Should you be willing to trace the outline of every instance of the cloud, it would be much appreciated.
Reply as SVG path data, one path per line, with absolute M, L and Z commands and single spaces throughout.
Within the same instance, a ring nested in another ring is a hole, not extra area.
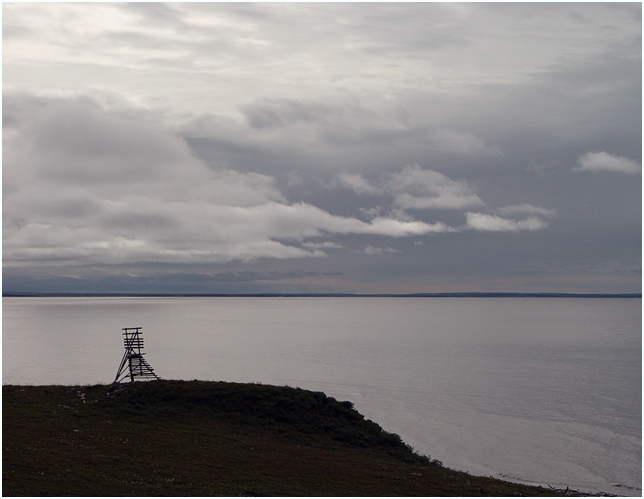
M 13 141 L 5 145 L 10 159 L 3 173 L 6 191 L 12 191 L 15 182 L 21 182 L 22 188 L 41 185 L 66 190 L 65 197 L 73 199 L 76 194 L 86 197 L 90 194 L 110 199 L 131 196 L 168 200 L 182 200 L 198 198 L 221 204 L 245 206 L 264 203 L 268 200 L 284 200 L 272 177 L 254 173 L 240 173 L 233 170 L 207 168 L 192 152 L 185 140 L 168 130 L 140 118 L 125 117 L 105 111 L 89 98 L 42 100 L 35 106 L 24 109 L 12 130 L 19 130 L 24 142 Z M 25 100 L 22 96 L 5 98 L 5 102 Z
M 327 234 L 360 234 L 399 237 L 449 231 L 449 227 L 439 223 L 409 222 L 379 217 L 368 223 L 357 219 L 332 215 L 316 207 L 303 203 L 290 205 L 273 202 L 247 207 L 212 205 L 204 202 L 182 203 L 151 202 L 143 213 L 134 200 L 124 199 L 110 210 L 106 209 L 89 219 L 73 220 L 73 225 L 62 222 L 26 222 L 8 230 L 5 226 L 4 258 L 6 263 L 18 265 L 36 261 L 42 264 L 67 264 L 74 263 L 97 264 L 118 264 L 142 262 L 181 263 L 219 263 L 231 261 L 251 261 L 261 258 L 296 258 L 325 256 L 320 248 L 338 247 L 327 244 L 320 246 L 310 245 L 302 249 L 287 243 Z
M 471 132 L 440 127 L 401 101 L 392 102 L 374 95 L 368 102 L 357 97 L 336 96 L 332 99 L 322 98 L 318 100 L 286 98 L 274 99 L 264 98 L 238 106 L 251 132 L 261 137 L 279 138 L 290 143 L 295 141 L 312 145 L 322 141 L 330 147 L 381 147 L 385 144 L 412 147 L 422 146 L 427 152 L 461 156 L 497 157 L 502 155 L 499 148 L 488 143 Z M 433 100 L 432 95 L 426 95 L 425 99 Z
M 278 189 L 274 177 L 251 172 L 245 173 L 208 166 L 193 155 L 185 141 L 170 131 L 140 119 L 136 121 L 107 112 L 88 99 L 53 99 L 18 116 L 7 132 L 21 131 L 23 141 L 11 143 L 4 169 L 3 255 L 6 265 L 27 265 L 31 262 L 47 265 L 76 264 L 120 264 L 142 262 L 177 263 L 215 263 L 273 258 L 277 259 L 325 256 L 324 248 L 338 248 L 331 243 L 298 247 L 292 243 L 330 234 L 374 235 L 395 238 L 450 231 L 446 224 L 415 221 L 409 217 L 381 216 L 365 221 L 356 218 L 336 215 L 305 202 L 289 203 Z
M 527 214 L 537 215 L 545 217 L 552 217 L 556 216 L 556 212 L 557 211 L 529 204 L 523 204 L 519 205 L 512 205 L 503 207 L 498 209 L 498 212 L 502 215 Z
M 418 221 L 403 221 L 391 218 L 377 218 L 369 225 L 369 229 L 365 231 L 355 231 L 355 233 L 369 233 L 383 235 L 387 235 L 393 237 L 399 237 L 411 235 L 421 235 L 434 233 L 451 232 L 455 230 L 443 223 L 429 223 Z
M 339 177 L 339 182 L 341 186 L 348 188 L 359 194 L 377 194 L 393 196 L 393 203 L 397 208 L 422 210 L 431 209 L 462 209 L 467 207 L 484 205 L 482 201 L 473 191 L 467 182 L 453 180 L 441 173 L 433 170 L 423 169 L 417 164 L 412 164 L 392 173 L 382 175 L 375 183 L 371 183 L 359 174 L 342 173 Z
M 473 229 L 478 231 L 495 232 L 516 232 L 524 230 L 533 231 L 547 228 L 548 224 L 537 217 L 529 217 L 523 220 L 508 219 L 488 214 L 468 212 L 466 215 L 467 219 L 467 228 Z
M 301 245 L 307 248 L 316 249 L 340 249 L 344 247 L 337 243 L 330 241 L 320 242 L 306 241 Z
M 622 156 L 614 155 L 604 152 L 589 152 L 578 157 L 578 165 L 572 169 L 575 171 L 598 172 L 602 171 L 627 174 L 636 174 L 641 173 L 642 169 L 641 164 L 628 158 Z
M 306 123 L 317 122 L 333 111 L 329 107 L 321 104 L 309 102 L 305 102 L 292 99 L 265 99 L 251 104 L 241 105 L 240 109 L 245 116 L 249 125 L 253 128 L 257 129 L 268 128 L 279 128 L 302 122 Z
M 474 193 L 465 181 L 455 181 L 437 171 L 421 169 L 418 164 L 405 166 L 401 171 L 390 175 L 386 186 L 394 196 L 394 203 L 404 209 L 460 209 L 483 204 L 482 200 Z
M 382 255 L 386 253 L 398 253 L 401 251 L 388 247 L 375 247 L 371 245 L 367 245 L 362 252 L 367 255 Z
M 381 192 L 381 189 L 367 181 L 362 175 L 358 174 L 343 173 L 339 177 L 339 182 L 342 186 L 350 189 L 358 194 L 377 194 Z
M 404 281 L 403 274 L 414 275 L 420 288 L 432 281 L 424 273 L 449 275 L 464 287 L 482 285 L 464 274 L 500 277 L 520 268 L 554 268 L 554 263 L 586 265 L 615 260 L 635 270 L 631 281 L 641 288 L 641 184 L 632 181 L 641 170 L 641 5 L 636 3 L 499 4 L 387 3 L 293 3 L 59 4 L 12 2 L 3 5 L 3 242 L 5 268 L 23 266 L 13 274 L 93 275 L 124 270 L 174 272 L 289 268 L 291 258 L 308 270 L 343 271 L 352 282 Z M 350 250 L 368 246 L 401 249 L 401 254 L 382 253 L 376 266 Z M 504 246 L 488 252 L 494 239 L 503 239 Z M 576 182 L 564 181 L 574 169 Z
M 431 143 L 435 149 L 444 152 L 448 152 L 469 155 L 487 155 L 498 156 L 502 154 L 500 150 L 496 147 L 488 144 L 479 138 L 470 133 L 444 129 L 434 133 L 431 137 Z

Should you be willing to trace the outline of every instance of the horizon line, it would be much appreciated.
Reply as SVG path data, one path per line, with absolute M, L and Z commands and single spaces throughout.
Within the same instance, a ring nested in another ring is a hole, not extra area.
M 568 297 L 591 298 L 642 298 L 642 293 L 573 293 L 551 292 L 450 292 L 406 293 L 284 293 L 277 292 L 264 293 L 201 293 L 179 292 L 143 292 L 139 293 L 133 292 L 40 292 L 2 291 L 2 297 L 124 297 L 242 297 L 246 298 L 261 297 L 382 297 L 400 298 L 477 297 L 501 298 L 524 297 L 564 298 Z

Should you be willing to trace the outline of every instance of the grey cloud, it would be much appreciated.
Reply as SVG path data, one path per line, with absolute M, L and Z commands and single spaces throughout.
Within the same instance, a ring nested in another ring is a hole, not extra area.
M 140 121 L 136 123 L 113 117 L 96 106 L 72 101 L 56 101 L 43 114 L 35 113 L 35 125 L 23 118 L 25 137 L 31 137 L 30 146 L 21 151 L 22 160 L 33 168 L 20 168 L 14 162 L 5 165 L 5 173 L 11 180 L 12 188 L 5 200 L 4 254 L 7 265 L 34 259 L 55 263 L 118 263 L 152 261 L 174 263 L 223 262 L 233 260 L 251 261 L 260 258 L 293 258 L 325 256 L 318 248 L 303 249 L 284 242 L 331 234 L 372 234 L 395 238 L 450 230 L 443 224 L 379 217 L 367 222 L 354 218 L 334 215 L 307 203 L 287 203 L 275 187 L 274 179 L 260 174 L 211 169 L 192 156 L 185 143 L 172 134 Z M 68 202 L 62 208 L 59 190 L 48 188 L 60 183 Z
M 375 107 L 372 102 L 369 108 L 359 101 L 347 102 L 337 101 L 332 103 L 289 99 L 263 99 L 257 102 L 240 106 L 242 112 L 251 128 L 257 130 L 269 129 L 273 139 L 288 141 L 299 140 L 304 144 L 314 140 L 327 141 L 334 146 L 349 147 L 369 147 L 374 144 L 383 145 L 398 142 L 417 147 L 421 143 L 426 150 L 450 154 L 476 156 L 498 156 L 502 154 L 499 148 L 467 131 L 443 128 L 437 126 L 425 117 L 419 116 L 400 105 L 392 106 L 384 101 L 378 102 Z
M 491 155 L 496 156 L 502 154 L 500 150 L 495 146 L 487 144 L 484 141 L 470 133 L 464 132 L 459 132 L 452 130 L 440 130 L 433 134 L 431 141 L 434 147 L 439 151 L 448 152 L 471 155 Z
M 467 212 L 467 227 L 478 231 L 499 232 L 515 232 L 523 230 L 533 231 L 547 228 L 548 224 L 537 217 L 533 216 L 523 220 L 509 219 L 481 213 Z
M 549 209 L 525 203 L 526 204 L 506 206 L 498 209 L 498 212 L 502 215 L 524 214 L 533 215 L 537 215 L 545 217 L 552 217 L 556 216 L 556 210 Z
M 123 10 L 138 15 L 139 23 L 144 26 L 152 23 L 155 25 L 164 25 L 175 28 L 183 28 L 188 27 L 181 17 L 181 11 L 168 4 L 154 2 L 146 3 L 133 2 L 121 5 L 118 7 Z
M 320 249 L 340 249 L 344 247 L 337 243 L 329 241 L 321 242 L 317 242 L 307 241 L 302 244 L 305 248 Z
M 439 172 L 427 169 L 423 169 L 417 164 L 405 166 L 398 171 L 387 174 L 378 179 L 376 183 L 371 183 L 359 174 L 342 173 L 339 177 L 339 182 L 341 186 L 348 188 L 359 194 L 388 194 L 392 196 L 394 205 L 404 209 L 426 210 L 431 209 L 462 209 L 467 207 L 484 205 L 482 201 L 473 191 L 467 182 L 454 180 Z
M 401 251 L 388 247 L 376 247 L 369 245 L 368 245 L 364 248 L 363 253 L 367 255 L 381 255 L 387 253 L 398 253 Z
M 252 105 L 244 105 L 240 107 L 250 126 L 257 129 L 278 127 L 282 127 L 300 122 L 317 122 L 323 119 L 333 111 L 330 108 L 322 104 L 312 103 L 306 103 L 290 99 L 265 99 Z
M 295 261 L 309 273 L 278 281 L 253 281 L 257 289 L 326 289 L 367 289 L 490 286 L 552 291 L 552 287 L 594 290 L 641 287 L 641 185 L 633 180 L 641 170 L 641 4 L 413 4 L 229 4 L 45 4 L 20 2 L 3 4 L 3 249 L 5 274 L 18 284 L 21 276 L 82 276 L 85 281 L 51 277 L 58 286 L 91 286 L 88 278 L 139 270 L 141 281 L 119 281 L 137 286 L 189 288 L 192 274 L 196 290 L 209 287 L 196 276 L 220 272 L 286 272 Z M 343 272 L 342 278 L 324 280 L 324 273 Z M 107 278 L 101 284 L 111 289 L 118 285 Z M 146 271 L 157 276 L 143 284 Z M 248 289 L 231 281 L 229 289 Z
M 481 200 L 470 188 L 466 182 L 455 181 L 436 171 L 421 169 L 419 165 L 408 165 L 399 172 L 391 175 L 389 179 L 389 186 L 394 194 L 396 205 L 408 209 L 426 209 L 430 208 L 449 209 L 460 209 L 484 204 Z
M 358 194 L 379 194 L 382 190 L 368 181 L 361 175 L 357 173 L 344 173 L 338 176 L 339 185 L 350 189 Z
M 290 143 L 294 140 L 300 141 L 303 146 L 320 141 L 343 147 L 395 141 L 414 138 L 425 133 L 425 126 L 421 125 L 418 129 L 410 127 L 398 110 L 365 106 L 357 99 L 343 100 L 339 99 L 329 102 L 289 99 L 263 99 L 239 107 L 252 129 L 270 129 L 273 139 L 282 140 Z
M 33 139 L 33 149 L 41 154 L 34 157 L 34 167 L 40 175 L 54 182 L 88 184 L 99 182 L 126 184 L 130 182 L 153 181 L 161 171 L 191 155 L 182 139 L 168 137 L 166 133 L 134 121 L 107 115 L 88 99 L 65 101 L 53 101 L 44 109 L 41 115 L 35 116 L 28 132 Z
M 598 172 L 602 171 L 626 174 L 637 174 L 642 172 L 642 168 L 640 164 L 628 158 L 622 156 L 614 155 L 604 152 L 588 152 L 578 158 L 578 166 L 572 169 L 577 171 L 594 172 Z

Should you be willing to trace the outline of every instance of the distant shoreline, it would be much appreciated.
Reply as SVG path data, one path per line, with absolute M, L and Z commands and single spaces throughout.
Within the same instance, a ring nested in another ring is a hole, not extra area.
M 306 297 L 335 298 L 467 298 L 595 298 L 642 298 L 642 293 L 526 293 L 504 292 L 467 292 L 445 293 L 408 293 L 398 294 L 376 293 L 369 294 L 345 293 L 231 293 L 104 293 L 55 293 L 3 291 L 2 296 L 7 298 L 16 297 L 237 297 L 246 298 L 285 297 L 289 298 Z

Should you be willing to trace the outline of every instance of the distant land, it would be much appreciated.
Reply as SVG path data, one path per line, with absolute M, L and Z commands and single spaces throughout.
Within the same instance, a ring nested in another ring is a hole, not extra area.
M 384 293 L 372 294 L 334 293 L 241 293 L 237 294 L 213 293 L 81 293 L 56 293 L 22 292 L 3 291 L 2 297 L 244 297 L 248 298 L 259 297 L 320 297 L 383 298 L 459 298 L 463 297 L 508 298 L 642 298 L 642 293 L 532 293 L 498 292 L 418 293 L 400 294 L 388 294 Z

